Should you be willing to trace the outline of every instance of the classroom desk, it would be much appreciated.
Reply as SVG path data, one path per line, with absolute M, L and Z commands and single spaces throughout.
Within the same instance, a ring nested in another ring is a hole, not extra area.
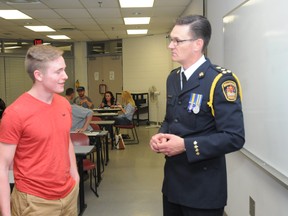
M 96 131 L 94 130 L 93 132 L 98 132 L 100 133 L 96 136 L 98 137 L 102 138 L 101 137 L 105 138 L 105 152 L 104 150 L 105 154 L 105 165 L 107 165 L 109 161 L 109 149 L 108 134 L 109 132 L 108 131 L 100 130 L 96 130 Z
M 96 147 L 96 161 L 97 183 L 99 185 L 102 179 L 101 174 L 101 165 L 100 167 L 101 161 L 101 150 L 102 148 L 100 139 L 97 138 L 100 138 L 100 132 L 96 131 L 92 131 L 90 132 L 82 132 L 89 137 L 90 141 L 90 143 Z
M 108 128 L 108 130 L 110 134 L 112 148 L 113 150 L 113 143 L 114 145 L 113 140 L 114 136 L 113 125 L 115 124 L 115 120 L 101 120 L 99 121 L 93 121 L 89 122 L 92 124 L 96 124 L 100 126 L 105 126 L 103 127 L 107 126 Z
M 76 157 L 78 169 L 79 177 L 80 175 L 79 190 L 79 200 L 80 202 L 79 215 L 82 215 L 86 208 L 87 208 L 87 204 L 85 202 L 85 193 L 84 186 L 83 163 L 83 159 L 94 150 L 95 147 L 93 146 L 74 146 L 74 149 Z

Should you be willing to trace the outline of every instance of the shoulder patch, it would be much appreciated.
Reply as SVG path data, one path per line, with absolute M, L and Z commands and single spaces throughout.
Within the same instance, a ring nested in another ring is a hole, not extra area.
M 222 85 L 222 90 L 227 101 L 235 101 L 237 98 L 238 93 L 237 86 L 235 82 L 231 80 L 227 80 L 229 81 L 225 81 Z

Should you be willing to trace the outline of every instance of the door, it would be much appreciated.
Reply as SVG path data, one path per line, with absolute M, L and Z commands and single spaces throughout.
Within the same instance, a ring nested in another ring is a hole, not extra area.
M 116 92 L 121 92 L 123 88 L 123 81 L 122 60 L 122 56 L 98 56 L 96 57 L 92 57 L 88 59 L 88 91 L 89 96 L 93 102 L 95 107 L 98 107 L 100 104 L 104 95 L 103 92 L 104 90 L 112 92 L 116 98 Z M 98 90 L 101 84 L 101 92 Z

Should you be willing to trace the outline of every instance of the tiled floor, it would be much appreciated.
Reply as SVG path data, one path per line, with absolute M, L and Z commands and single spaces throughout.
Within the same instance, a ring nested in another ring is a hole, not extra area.
M 110 159 L 109 164 L 105 167 L 105 171 L 102 175 L 103 178 L 98 189 L 99 198 L 96 197 L 89 188 L 89 181 L 85 181 L 85 194 L 86 202 L 88 206 L 83 215 L 86 216 L 162 216 L 162 198 L 161 189 L 163 174 L 164 157 L 162 155 L 153 153 L 150 149 L 149 144 L 150 137 L 157 132 L 158 128 L 145 128 L 145 126 L 141 126 L 136 128 L 141 143 L 133 145 L 126 145 L 126 150 L 110 150 Z

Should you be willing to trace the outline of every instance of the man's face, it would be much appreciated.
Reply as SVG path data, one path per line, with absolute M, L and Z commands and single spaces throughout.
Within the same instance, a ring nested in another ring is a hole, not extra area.
M 196 51 L 198 51 L 198 48 L 196 44 L 197 40 L 194 40 L 194 39 L 189 31 L 189 25 L 175 25 L 170 34 L 170 36 L 171 40 L 168 47 L 171 51 L 172 56 L 172 60 L 179 63 L 184 66 L 189 64 L 193 58 Z
M 81 96 L 81 98 L 84 97 L 85 93 L 85 91 L 83 90 L 79 90 L 81 91 L 77 91 L 80 98 Z
M 62 56 L 54 60 L 46 63 L 46 65 L 45 69 L 39 70 L 40 72 L 40 77 L 39 81 L 42 85 L 44 90 L 51 93 L 62 93 L 64 90 L 64 86 L 65 82 L 68 78 L 68 77 L 65 71 L 66 65 L 64 60 Z

